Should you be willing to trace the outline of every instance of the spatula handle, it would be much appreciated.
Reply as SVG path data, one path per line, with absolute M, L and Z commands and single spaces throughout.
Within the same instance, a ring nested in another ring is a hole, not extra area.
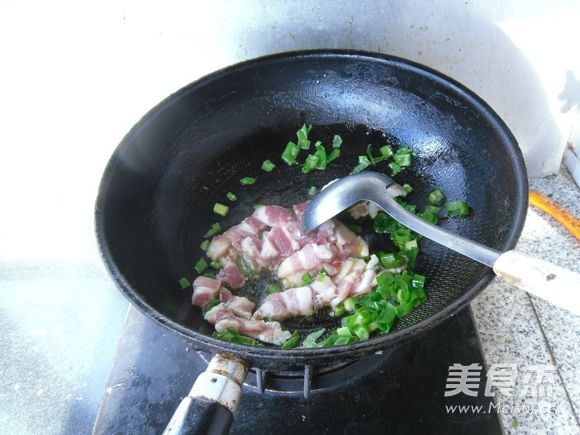
M 526 291 L 531 294 L 542 298 L 577 315 L 580 315 L 580 274 L 571 271 L 525 254 L 511 250 L 501 254 L 493 266 L 495 273 L 509 283 Z

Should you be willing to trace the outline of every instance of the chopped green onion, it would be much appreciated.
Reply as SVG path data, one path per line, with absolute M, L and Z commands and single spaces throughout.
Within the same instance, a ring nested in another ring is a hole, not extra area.
M 217 270 L 221 269 L 222 267 L 221 263 L 219 261 L 215 260 L 210 263 L 211 267 Z
M 405 190 L 405 192 L 408 194 L 412 193 L 414 189 L 413 188 L 412 186 L 406 183 L 401 187 Z
M 297 163 L 297 158 L 299 154 L 300 150 L 299 146 L 295 143 L 291 141 L 289 141 L 285 149 L 282 154 L 282 158 L 289 166 L 296 165 Z
M 274 163 L 269 160 L 265 160 L 262 165 L 261 168 L 263 170 L 267 172 L 271 172 L 276 166 Z
M 305 162 L 302 167 L 302 172 L 306 174 L 310 172 L 315 168 L 319 160 L 318 156 L 313 154 L 309 154 L 306 159 Z
M 383 266 L 388 269 L 398 268 L 406 265 L 407 261 L 406 257 L 399 253 L 387 253 L 379 256 L 380 261 Z
M 310 148 L 310 141 L 308 140 L 308 136 L 312 127 L 312 125 L 303 124 L 303 125 L 297 132 L 297 136 L 298 140 L 297 143 L 299 147 L 299 148 L 307 150 Z
M 216 273 L 212 271 L 208 271 L 210 272 L 206 272 L 202 275 L 209 278 L 215 279 L 216 275 Z
M 303 348 L 309 348 L 316 347 L 317 345 L 317 341 L 327 329 L 323 328 L 319 330 L 314 332 L 307 335 L 303 342 L 301 346 Z
M 220 333 L 221 332 L 216 332 L 212 335 L 215 337 L 222 340 L 229 341 L 239 344 L 253 346 L 262 346 L 262 344 L 258 341 L 249 337 L 239 334 L 239 332 L 234 329 L 230 327 L 224 331 Z
M 340 304 L 333 308 L 333 313 L 336 317 L 340 317 L 341 316 L 345 313 L 345 309 L 343 304 Z
M 338 147 L 339 149 L 342 143 L 342 139 L 341 136 L 337 135 L 334 135 L 332 143 L 333 148 L 337 149 Z
M 351 175 L 360 173 L 371 165 L 371 163 L 367 156 L 360 156 L 358 157 L 359 161 L 358 165 L 351 171 Z
M 392 148 L 390 145 L 386 145 L 384 146 L 379 148 L 379 150 L 384 158 L 385 160 L 389 158 L 394 155 L 393 154 Z
M 377 157 L 373 156 L 372 151 L 373 144 L 368 144 L 367 146 L 366 153 L 370 161 L 373 165 L 380 162 L 384 160 L 386 158 L 382 155 Z
M 206 233 L 204 236 L 205 237 L 211 237 L 221 232 L 222 232 L 222 228 L 220 224 L 218 223 L 214 223 Z
M 318 159 L 318 160 L 315 166 L 317 170 L 322 170 L 326 169 L 328 162 L 327 154 L 325 149 L 322 145 L 320 141 L 318 141 L 315 145 L 316 151 L 314 154 Z
M 388 165 L 392 172 L 391 173 L 392 176 L 394 176 L 403 171 L 404 169 L 404 167 L 393 161 Z
M 214 206 L 213 211 L 217 214 L 224 217 L 228 214 L 230 209 L 228 206 L 218 203 L 217 202 Z
M 317 194 L 318 188 L 315 186 L 311 186 L 309 189 L 308 194 L 309 196 L 313 196 Z
M 232 192 L 228 192 L 226 195 L 227 199 L 231 201 L 232 201 L 232 202 L 237 200 L 237 196 Z
M 182 289 L 183 289 L 187 288 L 191 286 L 191 284 L 187 278 L 183 277 L 179 280 L 179 283 Z
M 205 251 L 208 249 L 210 242 L 209 240 L 205 240 L 200 244 L 200 248 Z
M 239 180 L 242 185 L 251 185 L 255 184 L 256 180 L 256 178 L 250 177 L 245 177 Z
M 426 211 L 424 212 L 419 214 L 419 218 L 420 217 L 424 220 L 433 224 L 437 224 L 438 222 L 438 218 L 436 214 Z
M 329 163 L 333 161 L 338 158 L 341 154 L 341 151 L 338 147 L 337 149 L 333 149 L 329 155 L 328 153 L 327 162 Z
M 362 341 L 368 340 L 369 336 L 369 332 L 366 327 L 362 326 L 358 327 L 353 331 L 356 336 Z
M 194 267 L 197 273 L 201 274 L 202 273 L 209 267 L 208 262 L 204 259 L 206 258 L 201 257 L 197 262 Z
M 425 207 L 425 212 L 430 213 L 437 215 L 439 213 L 440 209 L 441 208 L 433 205 L 428 205 L 426 206 Z
M 268 287 L 269 294 L 270 293 L 278 293 L 282 291 L 282 290 L 281 286 L 275 283 L 270 283 Z
M 443 201 L 445 197 L 444 193 L 441 190 L 437 189 L 430 193 L 428 198 L 432 205 L 437 205 Z
M 350 312 L 354 311 L 355 307 L 355 299 L 350 297 L 349 297 L 344 300 L 343 304 L 346 311 Z
M 296 347 L 297 347 L 301 337 L 299 333 L 298 332 L 294 332 L 290 338 L 284 343 L 282 344 L 281 348 L 284 349 L 292 349 Z
M 456 202 L 451 202 L 446 205 L 447 213 L 448 216 L 465 216 L 469 214 L 469 208 L 466 202 L 464 201 L 454 201 Z
M 317 280 L 321 281 L 328 277 L 328 273 L 323 267 L 319 272 L 317 276 Z
M 413 155 L 412 151 L 408 148 L 400 148 L 394 153 L 393 158 L 396 163 L 402 167 L 409 167 L 412 163 Z
M 306 285 L 307 285 L 311 284 L 314 280 L 310 273 L 309 272 L 305 272 L 302 276 L 301 278 L 303 283 Z

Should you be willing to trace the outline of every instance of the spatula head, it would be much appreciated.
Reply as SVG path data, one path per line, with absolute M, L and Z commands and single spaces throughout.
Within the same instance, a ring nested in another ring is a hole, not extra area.
M 302 233 L 305 234 L 315 229 L 323 223 L 331 219 L 361 201 L 365 200 L 375 202 L 384 194 L 386 189 L 391 196 L 405 196 L 405 191 L 393 179 L 381 173 L 373 172 L 364 172 L 362 173 L 348 176 L 334 181 L 325 186 L 320 193 L 316 195 L 305 211 L 302 218 L 301 227 Z

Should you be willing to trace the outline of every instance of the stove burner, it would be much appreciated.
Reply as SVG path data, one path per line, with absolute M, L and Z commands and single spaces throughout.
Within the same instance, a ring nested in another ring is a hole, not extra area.
M 268 393 L 287 396 L 302 396 L 307 399 L 312 393 L 317 394 L 355 382 L 364 377 L 375 374 L 384 361 L 396 349 L 392 348 L 387 350 L 378 352 L 374 355 L 359 360 L 327 366 L 318 367 L 307 365 L 291 370 L 267 370 L 253 367 L 249 371 L 245 381 L 244 386 L 261 394 Z M 207 365 L 212 355 L 206 352 L 196 352 Z

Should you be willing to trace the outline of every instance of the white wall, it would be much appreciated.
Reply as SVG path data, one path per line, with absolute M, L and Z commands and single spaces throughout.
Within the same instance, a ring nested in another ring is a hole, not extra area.
M 0 259 L 32 258 L 72 258 L 79 261 L 97 256 L 92 233 L 92 207 L 100 174 L 113 148 L 142 114 L 170 93 L 202 75 L 234 62 L 278 51 L 322 47 L 358 48 L 394 54 L 427 64 L 459 80 L 480 94 L 504 118 L 520 142 L 532 177 L 557 171 L 580 95 L 576 82 L 570 78 L 566 97 L 572 104 L 568 111 L 561 112 L 564 102 L 558 97 L 565 88 L 568 70 L 579 79 L 578 33 L 579 1 L 454 0 L 433 2 L 387 1 L 265 1 L 157 2 L 130 0 L 85 3 L 74 1 L 33 2 L 4 0 L 0 4 L 0 120 L 0 198 L 11 208 L 0 217 Z

